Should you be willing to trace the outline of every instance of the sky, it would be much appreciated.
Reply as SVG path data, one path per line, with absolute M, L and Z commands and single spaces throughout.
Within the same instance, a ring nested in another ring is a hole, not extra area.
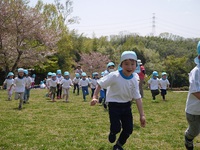
M 142 36 L 147 36 L 153 33 L 156 37 L 161 33 L 166 32 L 181 36 L 185 38 L 200 38 L 200 0 L 73 0 L 73 11 L 71 16 L 76 16 L 80 18 L 79 24 L 73 24 L 67 25 L 70 30 L 76 30 L 80 34 L 82 34 L 88 37 L 97 37 L 104 36 L 117 35 L 121 33 L 136 33 Z M 30 0 L 30 6 L 34 7 L 38 0 Z M 54 3 L 54 0 L 41 0 L 45 3 Z M 64 4 L 66 0 L 60 0 L 60 2 Z

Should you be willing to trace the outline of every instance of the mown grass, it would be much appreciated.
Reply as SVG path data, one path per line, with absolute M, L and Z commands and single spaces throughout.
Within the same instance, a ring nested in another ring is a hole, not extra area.
M 18 100 L 6 101 L 7 97 L 5 89 L 0 91 L 0 149 L 5 150 L 111 150 L 113 145 L 108 142 L 107 138 L 109 131 L 109 123 L 108 112 L 104 110 L 102 106 L 98 105 L 91 107 L 89 104 L 90 99 L 88 95 L 87 102 L 83 102 L 81 95 L 77 96 L 70 91 L 70 103 L 64 103 L 63 100 L 57 100 L 57 102 L 53 103 L 45 97 L 46 90 L 36 89 L 32 89 L 31 92 L 30 104 L 25 104 L 22 110 L 18 111 Z M 132 105 L 134 118 L 134 131 L 123 148 L 126 150 L 184 150 L 184 132 L 187 127 L 187 124 L 184 111 L 187 94 L 183 92 L 177 93 L 169 91 L 167 95 L 167 102 L 163 102 L 160 96 L 157 96 L 158 103 L 152 103 L 150 91 L 145 90 L 145 97 L 143 100 L 144 109 L 146 114 L 147 123 L 145 128 L 140 128 L 139 115 L 135 104 Z M 198 145 L 200 143 L 200 139 L 198 136 L 195 140 L 195 149 L 200 149 Z

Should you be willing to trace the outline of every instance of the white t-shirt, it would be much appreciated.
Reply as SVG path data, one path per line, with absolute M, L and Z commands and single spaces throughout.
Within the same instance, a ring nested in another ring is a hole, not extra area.
M 22 79 L 21 79 L 17 77 L 14 79 L 15 91 L 16 92 L 17 92 L 21 93 L 25 91 L 26 80 L 24 76 Z
M 79 86 L 84 87 L 89 85 L 89 83 L 90 83 L 88 79 L 83 80 L 82 78 L 79 82 Z
M 169 84 L 170 85 L 169 81 L 168 80 L 168 79 L 163 80 L 162 77 L 159 81 L 161 88 L 161 89 L 165 89 L 166 90 Z
M 4 84 L 6 84 L 6 88 L 9 89 L 10 89 L 11 85 L 14 83 L 14 79 L 5 79 Z
M 58 83 L 57 79 L 55 80 L 51 80 L 53 79 L 49 80 L 49 86 L 52 87 L 57 87 L 57 81 Z
M 96 88 L 97 84 L 97 79 L 92 79 L 91 82 L 91 88 L 94 89 Z
M 78 84 L 80 80 L 80 78 L 78 78 L 74 77 L 73 82 L 74 84 Z
M 190 114 L 195 115 L 200 115 L 200 100 L 191 93 L 193 93 L 200 92 L 200 65 L 197 65 L 197 66 L 193 68 L 193 69 L 189 74 L 189 84 L 190 82 L 189 90 L 187 98 L 185 111 Z
M 57 76 L 56 79 L 57 79 L 57 83 L 60 84 L 61 80 L 65 78 L 62 76 Z
M 46 86 L 49 90 L 50 86 L 50 82 L 51 78 L 47 78 L 46 82 Z
M 122 71 L 117 71 L 119 70 L 112 72 L 102 78 L 98 80 L 97 81 L 100 86 L 105 89 L 106 88 L 107 88 L 106 97 L 106 102 L 112 102 L 125 103 L 130 101 L 133 99 L 137 99 L 141 98 L 141 96 L 139 92 L 139 85 L 137 80 L 133 73 L 132 76 L 127 78 L 122 73 Z
M 60 84 L 62 84 L 62 87 L 66 89 L 70 88 L 71 84 L 72 86 L 72 81 L 69 77 L 69 79 L 62 79 Z
M 155 90 L 159 89 L 159 79 L 155 78 L 157 79 L 150 78 L 148 81 L 148 82 L 150 85 L 150 90 Z

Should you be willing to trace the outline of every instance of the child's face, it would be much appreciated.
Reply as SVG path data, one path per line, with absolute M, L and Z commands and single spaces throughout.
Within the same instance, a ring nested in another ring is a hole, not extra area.
M 157 76 L 154 75 L 153 78 L 156 79 L 157 79 Z
M 94 78 L 97 79 L 98 77 L 98 75 L 95 75 Z
M 162 77 L 163 79 L 167 79 L 165 78 L 168 76 L 164 75 Z
M 69 78 L 68 74 L 67 76 L 66 74 L 65 78 Z
M 135 71 L 136 67 L 136 61 L 132 59 L 128 59 L 123 61 L 121 66 L 123 70 L 122 71 L 125 76 L 129 76 Z
M 13 77 L 14 76 L 9 76 L 9 79 L 12 79 Z
M 52 76 L 52 79 L 55 80 L 56 80 L 56 76 Z
M 86 79 L 86 76 L 82 76 L 82 79 Z
M 23 77 L 24 76 L 24 72 L 20 72 L 18 73 L 20 77 Z

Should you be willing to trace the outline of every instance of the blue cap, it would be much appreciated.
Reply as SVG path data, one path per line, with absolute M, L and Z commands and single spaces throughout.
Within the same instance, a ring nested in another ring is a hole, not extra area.
M 88 75 L 84 72 L 82 72 L 81 76 L 86 76 Z
M 80 77 L 80 74 L 79 73 L 75 73 L 76 78 L 77 77 Z
M 56 73 L 52 73 L 52 77 L 55 77 L 56 75 Z
M 27 76 L 28 74 L 28 70 L 24 70 L 24 72 Z
M 23 68 L 19 68 L 18 70 L 18 74 L 20 72 L 24 72 L 24 69 Z
M 33 74 L 32 77 L 35 78 L 36 76 L 37 75 Z
M 101 72 L 101 76 L 104 76 L 104 72 Z
M 64 74 L 64 76 L 69 76 L 70 75 L 68 71 L 65 71 Z
M 107 64 L 107 68 L 111 66 L 115 66 L 116 65 L 112 62 L 110 62 Z
M 9 72 L 7 76 L 7 77 L 12 76 L 13 76 L 15 75 L 11 72 Z
M 160 75 L 164 76 L 162 75 L 167 75 L 167 73 L 166 72 L 162 72 L 163 73 Z
M 52 72 L 48 72 L 47 76 L 52 76 Z
M 57 74 L 62 74 L 61 70 L 57 70 Z
M 158 76 L 158 72 L 157 71 L 153 71 L 152 76 Z

